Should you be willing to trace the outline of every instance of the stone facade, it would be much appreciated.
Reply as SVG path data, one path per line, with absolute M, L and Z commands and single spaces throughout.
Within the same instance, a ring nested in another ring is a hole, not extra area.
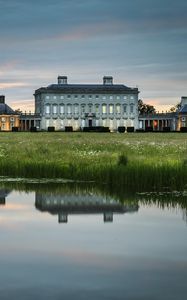
M 79 130 L 85 127 L 101 126 L 108 127 L 112 131 L 116 131 L 119 126 L 132 127 L 137 129 L 139 124 L 138 119 L 138 94 L 139 92 L 137 88 L 130 88 L 124 85 L 113 84 L 113 78 L 108 76 L 103 77 L 103 84 L 67 84 L 67 76 L 58 76 L 58 84 L 52 84 L 46 87 L 42 87 L 35 91 L 35 113 L 41 115 L 41 129 L 46 130 L 51 126 L 55 127 L 55 130 L 65 130 L 65 126 L 72 126 L 74 130 Z

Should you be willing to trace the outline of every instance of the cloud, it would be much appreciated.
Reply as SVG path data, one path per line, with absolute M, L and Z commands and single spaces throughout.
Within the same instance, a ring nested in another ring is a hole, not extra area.
M 23 82 L 17 82 L 5 83 L 1 83 L 0 81 L 0 89 L 9 89 L 21 87 L 27 86 L 27 84 Z
M 151 99 L 163 96 L 162 101 L 165 101 L 166 97 L 173 96 L 177 98 L 182 94 L 186 94 L 186 87 L 184 83 L 187 79 L 187 20 L 185 14 L 187 7 L 187 2 L 183 0 L 174 1 L 168 0 L 132 0 L 119 0 L 115 1 L 111 0 L 32 0 L 0 0 L 1 13 L 0 24 L 1 46 L 0 71 L 1 93 L 6 94 L 7 102 L 29 100 L 37 88 L 55 82 L 58 74 L 67 74 L 73 82 L 99 82 L 103 75 L 112 74 L 116 83 L 120 82 L 130 86 L 139 85 L 142 95 Z

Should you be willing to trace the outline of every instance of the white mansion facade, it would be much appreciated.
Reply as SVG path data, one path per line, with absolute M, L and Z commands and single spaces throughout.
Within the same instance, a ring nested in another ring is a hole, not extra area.
M 55 127 L 55 130 L 64 130 L 66 126 L 72 126 L 74 131 L 86 127 L 101 126 L 108 127 L 112 131 L 116 131 L 120 125 L 121 126 L 138 128 L 139 121 L 138 120 L 138 88 L 130 88 L 124 85 L 118 84 L 113 84 L 113 78 L 108 76 L 103 77 L 103 84 L 68 84 L 66 76 L 58 76 L 58 83 L 49 85 L 50 86 L 38 88 L 35 92 L 35 113 L 41 115 L 41 125 L 40 123 L 41 130 L 46 130 L 51 126 Z

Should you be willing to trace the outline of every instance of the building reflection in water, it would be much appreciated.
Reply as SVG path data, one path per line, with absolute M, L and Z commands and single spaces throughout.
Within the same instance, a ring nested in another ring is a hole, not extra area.
M 0 189 L 0 205 L 5 205 L 6 203 L 6 198 L 10 192 L 10 190 L 4 189 Z
M 36 192 L 36 196 L 35 205 L 37 209 L 43 212 L 48 212 L 53 215 L 58 215 L 58 223 L 68 223 L 68 215 L 79 214 L 103 214 L 103 222 L 113 222 L 113 214 L 123 214 L 127 212 L 129 213 L 138 211 L 138 204 L 123 204 L 113 199 L 108 199 L 104 196 L 89 194 L 74 194 L 76 195 L 71 194 L 59 195 L 45 194 L 41 194 Z

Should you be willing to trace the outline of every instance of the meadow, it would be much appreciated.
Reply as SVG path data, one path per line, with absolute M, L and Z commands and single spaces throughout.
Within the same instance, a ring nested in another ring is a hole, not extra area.
M 44 132 L 40 133 L 18 132 L 0 132 L 0 176 L 32 178 L 61 178 L 79 181 L 92 181 L 99 185 L 107 185 L 108 189 L 121 191 L 125 189 L 138 191 L 149 190 L 157 190 L 162 188 L 184 190 L 187 182 L 187 135 L 184 133 L 129 133 L 122 134 L 116 133 L 70 133 L 60 132 L 50 133 Z

